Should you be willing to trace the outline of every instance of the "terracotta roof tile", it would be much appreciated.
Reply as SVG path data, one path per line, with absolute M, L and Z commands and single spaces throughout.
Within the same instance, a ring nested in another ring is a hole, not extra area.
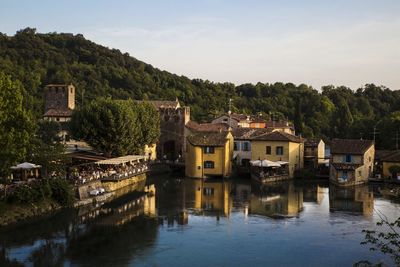
M 229 127 L 227 124 L 223 123 L 210 123 L 198 124 L 198 123 L 193 121 L 189 121 L 186 125 L 186 127 L 194 131 L 201 132 L 214 132 L 227 131 Z
M 192 145 L 199 146 L 224 146 L 226 142 L 227 136 L 227 132 L 217 132 L 219 133 L 213 132 L 200 132 L 202 133 L 197 133 L 193 135 L 187 137 L 187 139 Z
M 374 145 L 374 142 L 371 140 L 346 139 L 345 139 L 333 139 L 331 145 L 331 154 L 362 154 L 372 146 Z
M 306 139 L 305 144 L 305 146 L 310 147 L 317 147 L 319 143 L 322 140 L 320 139 Z
M 381 161 L 390 162 L 400 162 L 400 151 L 399 150 L 393 151 L 391 151 L 393 152 L 382 157 Z
M 380 160 L 397 152 L 399 151 L 395 150 L 375 150 L 375 160 Z
M 303 140 L 301 137 L 290 134 L 283 132 L 279 131 L 275 131 L 273 132 L 272 132 L 265 134 L 252 138 L 252 140 L 269 141 L 288 141 L 298 143 L 304 142 L 304 138 Z
M 271 132 L 270 130 L 263 128 L 235 128 L 234 130 L 233 128 L 233 133 L 234 139 L 241 140 L 248 140 L 261 135 Z

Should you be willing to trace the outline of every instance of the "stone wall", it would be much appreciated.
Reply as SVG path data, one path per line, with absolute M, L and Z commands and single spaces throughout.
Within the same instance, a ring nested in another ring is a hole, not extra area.
M 75 107 L 75 87 L 72 85 L 46 85 L 44 94 L 45 100 L 45 111 L 48 111 L 50 109 L 65 110 L 69 109 L 73 110 Z
M 160 130 L 161 132 L 159 141 L 157 145 L 157 154 L 158 158 L 162 159 L 166 158 L 170 160 L 176 160 L 180 155 L 183 160 L 183 154 L 185 150 L 185 138 L 186 140 L 185 131 L 185 125 L 189 122 L 190 118 L 190 107 L 181 107 L 177 108 L 159 108 L 160 116 Z

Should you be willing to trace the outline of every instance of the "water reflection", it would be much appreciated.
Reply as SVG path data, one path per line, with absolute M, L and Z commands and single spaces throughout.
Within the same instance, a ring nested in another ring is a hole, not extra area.
M 290 182 L 284 182 L 269 184 L 268 185 L 254 186 L 252 188 L 252 194 L 250 202 L 249 213 L 254 214 L 261 215 L 274 218 L 293 217 L 298 215 L 303 209 L 303 192 L 302 188 L 296 188 L 291 180 Z
M 298 221 L 297 229 L 289 234 L 298 234 L 297 240 L 288 239 L 295 243 L 314 235 L 319 236 L 310 225 L 316 223 L 320 231 L 331 231 L 336 226 L 325 227 L 329 222 L 329 213 L 334 211 L 339 219 L 348 220 L 348 214 L 372 216 L 374 207 L 374 194 L 368 186 L 361 186 L 354 188 L 340 188 L 318 183 L 304 183 L 291 181 L 262 185 L 249 180 L 197 179 L 150 177 L 146 184 L 140 185 L 140 190 L 131 192 L 127 187 L 110 202 L 76 209 L 67 209 L 50 216 L 34 220 L 27 224 L 0 229 L 0 266 L 20 266 L 24 265 L 37 266 L 75 265 L 100 266 L 109 265 L 128 266 L 138 264 L 153 265 L 141 260 L 159 256 L 163 249 L 184 250 L 181 245 L 171 244 L 174 240 L 169 239 L 172 235 L 165 237 L 164 230 L 172 234 L 175 229 L 179 230 L 183 239 L 176 238 L 182 243 L 191 238 L 192 246 L 196 246 L 198 239 L 211 239 L 221 234 L 216 225 L 232 225 L 235 229 L 231 235 L 248 241 L 248 230 L 257 244 L 263 244 L 266 239 L 258 239 L 258 234 L 265 231 L 268 223 L 263 217 L 272 219 L 278 226 L 283 221 L 274 219 L 295 218 L 287 221 Z M 236 243 L 222 237 L 220 247 L 233 248 Z M 333 236 L 332 232 L 321 233 L 321 240 Z M 355 226 L 350 222 L 347 227 L 361 233 L 361 229 L 350 228 Z M 321 217 L 325 217 L 325 223 L 317 224 Z M 253 221 L 250 228 L 245 227 L 247 221 Z M 282 231 L 277 237 L 290 233 Z M 363 221 L 364 216 L 353 216 Z M 270 243 L 269 248 L 280 247 Z M 393 204 L 384 202 L 390 209 Z M 205 232 L 195 232 L 203 227 Z M 235 236 L 236 231 L 245 231 Z M 246 251 L 254 256 L 255 251 Z M 199 250 L 202 255 L 209 253 Z M 360 242 L 356 240 L 356 249 Z M 317 245 L 320 239 L 315 239 Z M 309 216 L 302 216 L 308 212 Z M 220 222 L 215 225 L 214 220 Z M 288 247 L 292 243 L 285 243 Z M 233 253 L 228 250 L 224 253 Z
M 331 185 L 329 191 L 329 195 L 330 211 L 333 212 L 340 211 L 344 212 L 359 213 L 370 217 L 373 213 L 374 207 L 374 195 L 372 191 L 368 185 L 366 185 L 348 188 L 342 188 L 335 186 Z
M 303 198 L 304 202 L 313 202 L 319 204 L 321 204 L 324 198 L 326 190 L 326 186 L 323 186 L 319 184 L 309 184 L 308 186 L 304 186 L 303 191 Z

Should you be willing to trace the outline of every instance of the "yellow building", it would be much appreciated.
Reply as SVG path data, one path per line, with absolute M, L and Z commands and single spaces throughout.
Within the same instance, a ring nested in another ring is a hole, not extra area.
M 294 177 L 294 172 L 303 168 L 304 162 L 304 140 L 297 136 L 283 132 L 279 131 L 275 131 L 270 133 L 265 134 L 252 138 L 251 143 L 252 150 L 251 153 L 251 160 L 263 160 L 265 159 L 276 162 L 277 161 L 281 161 L 288 162 L 289 168 L 289 177 Z
M 397 151 L 392 151 L 388 152 L 385 156 L 381 158 L 382 172 L 382 176 L 385 178 L 392 177 L 398 179 L 397 177 L 400 176 L 400 173 L 394 174 L 390 172 L 389 168 L 392 166 L 400 166 L 400 151 L 396 150 Z
M 367 182 L 369 177 L 372 177 L 374 165 L 375 149 L 374 142 L 370 140 L 340 139 L 334 139 L 331 144 L 330 176 L 330 181 L 338 185 L 345 186 L 349 186 L 361 184 Z
M 203 178 L 215 176 L 229 177 L 232 172 L 233 140 L 233 136 L 230 131 L 226 132 L 204 132 L 196 133 L 187 137 L 187 142 L 185 160 L 185 172 L 186 176 L 196 178 Z
M 319 165 L 324 164 L 325 162 L 325 144 L 322 139 L 312 140 L 314 139 L 309 139 L 305 141 L 304 145 L 305 149 L 304 148 L 305 167 L 311 169 L 317 169 Z
M 145 156 L 150 160 L 155 160 L 157 157 L 156 149 L 156 145 L 155 143 L 150 145 L 145 145 L 144 150 L 144 152 L 143 150 Z

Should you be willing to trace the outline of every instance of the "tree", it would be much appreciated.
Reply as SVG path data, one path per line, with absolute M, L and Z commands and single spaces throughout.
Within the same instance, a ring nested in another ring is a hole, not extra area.
M 159 134 L 159 120 L 158 115 L 153 107 L 148 104 L 140 104 L 136 103 L 131 100 L 116 100 L 102 98 L 93 101 L 88 105 L 74 112 L 70 125 L 72 136 L 76 139 L 83 139 L 95 149 L 104 153 L 108 156 L 120 156 L 128 154 L 139 154 L 147 143 L 147 145 L 154 143 Z
M 6 176 L 10 171 L 10 167 L 22 160 L 26 157 L 28 149 L 30 145 L 30 136 L 34 133 L 32 118 L 29 112 L 24 106 L 24 89 L 22 85 L 19 81 L 14 81 L 8 76 L 1 72 L 0 73 L 0 148 L 0 176 Z
M 160 120 L 159 113 L 150 102 L 143 102 L 141 103 L 137 103 L 132 107 L 137 109 L 138 117 L 138 122 L 141 128 L 140 131 L 140 143 L 149 145 L 155 143 L 158 139 L 160 135 Z
M 298 98 L 296 102 L 295 111 L 294 124 L 295 130 L 297 134 L 302 134 L 303 132 L 303 116 L 301 112 L 301 98 Z
M 365 245 L 371 245 L 370 250 L 379 252 L 390 255 L 396 265 L 399 266 L 400 264 L 400 218 L 397 218 L 394 222 L 390 222 L 388 218 L 385 215 L 378 211 L 378 215 L 381 219 L 381 221 L 376 223 L 380 230 L 364 230 L 361 232 L 365 233 L 365 240 L 360 244 Z M 384 266 L 380 264 L 374 265 L 370 263 L 365 261 L 357 263 L 357 266 Z
M 30 149 L 28 155 L 28 159 L 37 164 L 41 165 L 42 175 L 44 178 L 53 177 L 65 177 L 65 173 L 66 171 L 65 167 L 68 162 L 68 158 L 65 154 L 65 147 L 60 138 L 58 134 L 60 132 L 61 128 L 60 124 L 56 122 L 46 121 L 39 121 L 38 126 L 36 133 L 32 139 Z
M 348 134 L 353 122 L 353 117 L 348 105 L 344 99 L 341 99 L 336 109 L 335 116 L 334 114 L 335 128 L 337 137 L 345 138 L 349 137 Z

